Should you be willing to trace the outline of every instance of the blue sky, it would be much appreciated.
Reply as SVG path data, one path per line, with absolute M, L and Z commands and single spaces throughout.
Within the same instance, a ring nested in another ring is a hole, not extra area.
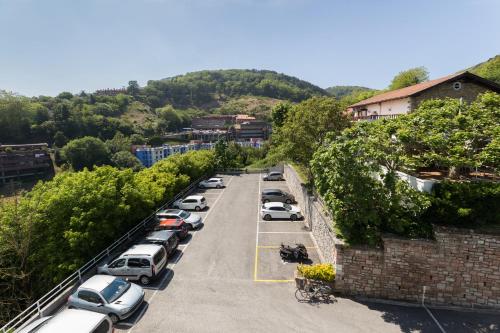
M 75 92 L 125 86 L 129 80 L 138 80 L 142 86 L 150 79 L 157 79 L 202 69 L 248 68 L 269 69 L 295 76 L 325 88 L 332 85 L 362 85 L 374 88 L 385 88 L 397 72 L 414 66 L 427 66 L 432 78 L 447 75 L 485 60 L 500 53 L 500 1 L 496 0 L 376 0 L 324 1 L 316 0 L 17 0 L 0 0 L 0 89 L 17 92 L 24 95 L 55 95 L 62 91 Z

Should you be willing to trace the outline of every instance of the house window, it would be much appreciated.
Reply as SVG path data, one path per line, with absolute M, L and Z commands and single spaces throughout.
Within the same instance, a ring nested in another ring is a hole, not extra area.
M 457 91 L 461 89 L 462 87 L 461 82 L 454 82 L 453 85 L 453 89 Z

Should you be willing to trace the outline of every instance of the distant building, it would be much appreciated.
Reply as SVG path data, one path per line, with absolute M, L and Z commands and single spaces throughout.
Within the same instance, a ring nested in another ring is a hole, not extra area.
M 270 131 L 270 126 L 267 122 L 259 120 L 250 120 L 241 123 L 234 126 L 234 136 L 237 141 L 240 141 L 253 139 L 257 139 L 268 140 Z
M 101 96 L 115 96 L 119 94 L 127 94 L 127 92 L 126 88 L 120 88 L 118 89 L 103 89 L 97 90 L 93 93 L 96 95 Z
M 422 101 L 429 99 L 450 97 L 451 98 L 462 98 L 464 101 L 471 102 L 481 93 L 488 91 L 492 91 L 500 93 L 500 85 L 488 80 L 468 72 L 462 72 L 400 89 L 395 90 L 380 94 L 364 100 L 349 106 L 348 112 L 352 113 L 354 120 L 373 120 L 383 118 L 395 118 L 403 114 L 406 114 L 416 109 Z
M 243 114 L 237 114 L 235 120 L 236 124 L 240 124 L 244 122 L 255 120 L 257 119 L 255 117 Z
M 48 149 L 48 145 L 45 143 L 39 143 L 35 144 L 3 145 L 0 145 L 0 183 L 5 183 L 11 179 L 18 180 L 29 177 L 46 177 L 54 174 L 53 164 Z
M 235 124 L 236 120 L 236 115 L 209 115 L 211 116 L 196 117 L 192 119 L 192 128 L 199 130 L 218 130 L 227 129 Z

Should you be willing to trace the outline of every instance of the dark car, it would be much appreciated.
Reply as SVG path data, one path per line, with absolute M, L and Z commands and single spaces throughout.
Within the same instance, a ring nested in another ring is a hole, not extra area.
M 281 202 L 289 204 L 296 202 L 294 196 L 290 194 L 279 189 L 264 189 L 261 194 L 261 199 L 262 203 L 273 202 Z
M 159 230 L 157 231 L 153 231 L 148 234 L 138 243 L 143 244 L 152 244 L 161 245 L 167 250 L 167 255 L 170 256 L 177 249 L 179 242 L 179 238 L 175 230 Z
M 182 240 L 186 238 L 188 236 L 189 232 L 188 233 L 189 228 L 187 224 L 183 219 L 178 218 L 176 219 L 172 218 L 169 218 L 165 219 L 160 219 L 158 223 L 153 230 L 157 231 L 164 230 L 169 230 L 174 231 L 179 239 Z

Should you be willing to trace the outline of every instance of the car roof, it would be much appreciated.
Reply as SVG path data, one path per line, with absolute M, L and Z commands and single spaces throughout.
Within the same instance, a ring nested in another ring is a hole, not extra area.
M 119 257 L 137 255 L 151 255 L 151 256 L 157 253 L 160 248 L 161 250 L 161 246 L 152 244 L 138 244 L 140 245 L 135 245 L 130 248 Z
M 190 195 L 192 196 L 188 196 L 183 200 L 188 199 L 201 199 L 204 197 L 200 195 Z
M 157 231 L 154 231 L 148 234 L 145 238 L 148 239 L 168 239 L 174 235 L 175 235 L 175 232 L 170 230 L 161 230 Z
M 268 202 L 270 203 L 266 203 L 263 205 L 267 208 L 272 207 L 284 207 L 285 204 L 281 202 Z
M 80 286 L 78 289 L 89 289 L 99 291 L 103 290 L 106 287 L 114 281 L 114 280 L 118 278 L 110 275 L 104 275 L 98 274 L 93 276 L 86 281 L 82 284 Z
M 264 189 L 263 188 L 262 193 L 278 192 L 285 192 L 279 189 Z
M 167 218 L 169 219 L 164 219 L 160 220 L 159 225 L 162 226 L 176 226 L 180 225 L 185 222 L 181 219 Z
M 211 177 L 213 178 L 209 178 L 209 180 L 215 180 L 222 181 L 222 178 L 216 177 Z
M 178 215 L 183 211 L 179 209 L 165 209 L 167 210 L 162 210 L 157 213 L 157 215 L 164 215 L 162 214 L 169 215 Z
M 73 333 L 88 333 L 89 329 L 93 329 L 101 322 L 106 319 L 107 315 L 96 312 L 74 309 L 66 309 L 52 317 L 38 330 L 35 332 L 44 333 L 59 333 L 68 332 L 68 328 L 71 327 L 70 331 Z

